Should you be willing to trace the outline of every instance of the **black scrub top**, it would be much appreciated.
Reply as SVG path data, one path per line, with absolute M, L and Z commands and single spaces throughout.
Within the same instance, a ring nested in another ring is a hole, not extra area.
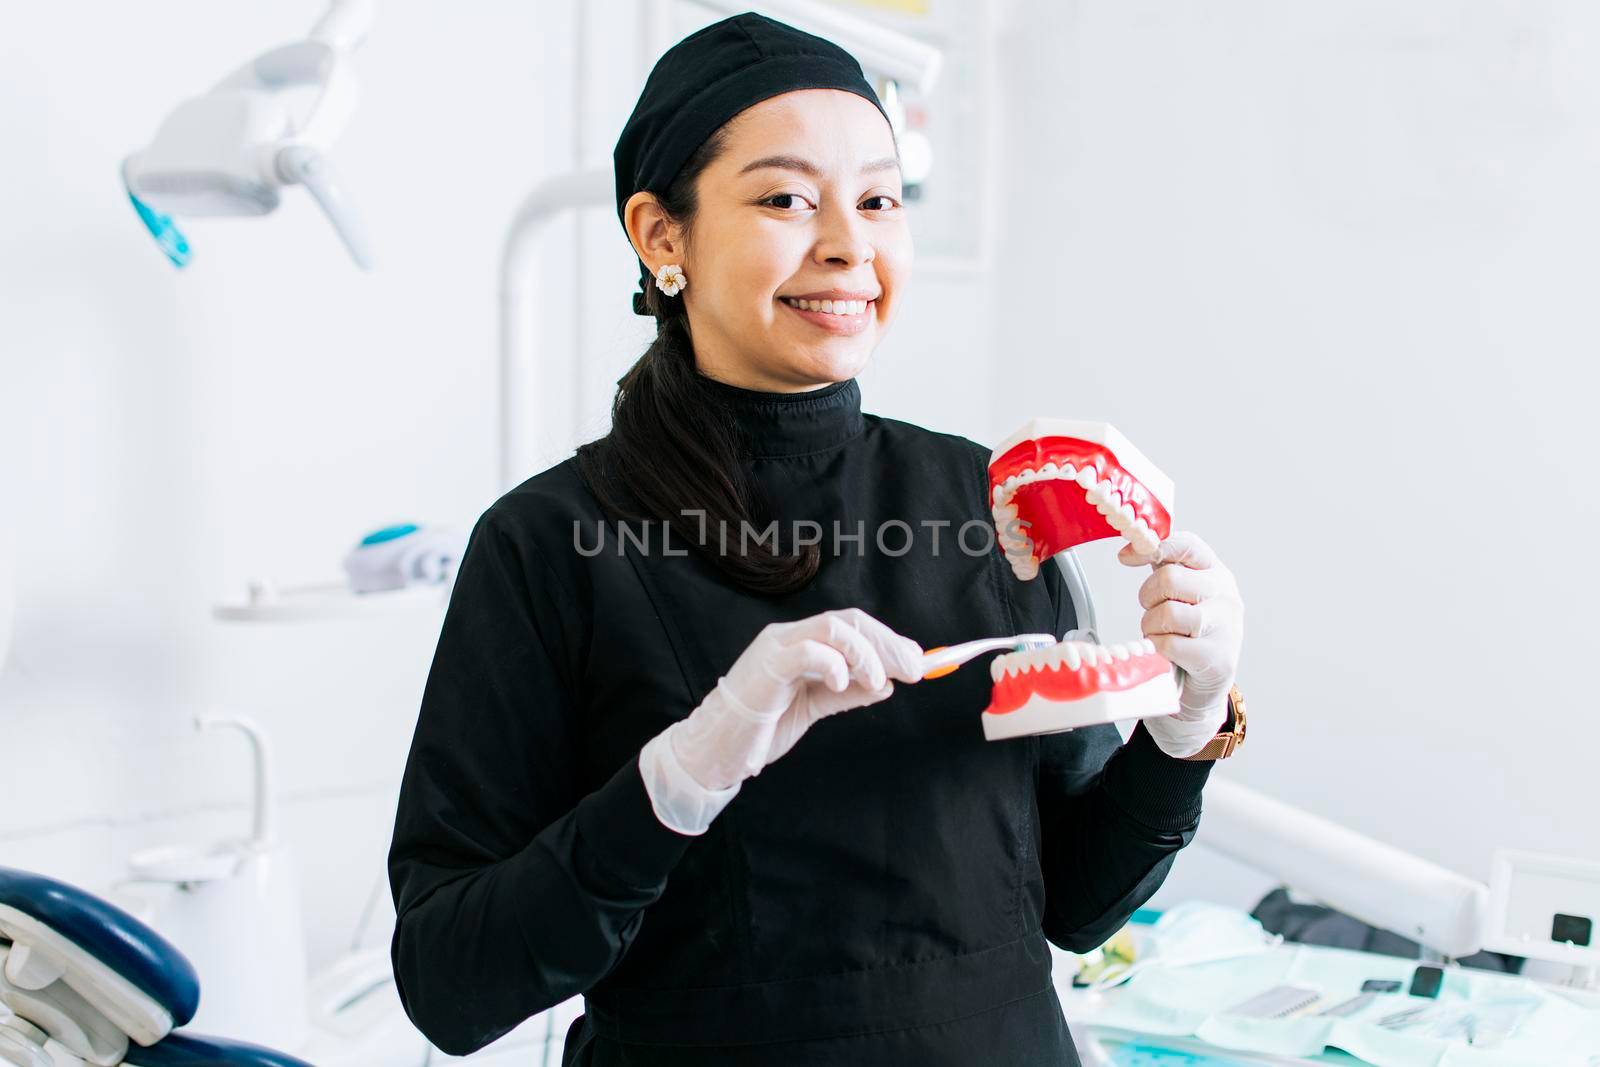
M 854 605 L 929 648 L 981 637 L 1073 628 L 1073 609 L 1056 566 L 1020 582 L 994 543 L 983 445 L 863 411 L 854 378 L 803 394 L 756 393 L 703 378 L 707 399 L 727 408 L 749 437 L 748 461 L 786 523 L 810 519 L 821 528 L 822 569 L 806 587 L 774 598 L 745 592 L 679 538 L 635 521 L 621 539 L 569 458 L 507 492 L 477 520 L 458 571 L 428 678 L 404 775 L 388 865 L 397 914 L 391 958 L 408 1015 L 443 1052 L 467 1054 L 537 1013 L 581 993 L 585 1015 L 568 1030 L 563 1065 L 684 1064 L 1069 1065 L 1078 1063 L 1052 983 L 1048 942 L 1084 951 L 1109 938 L 1156 889 L 1197 826 L 1209 763 L 1169 759 L 1140 725 L 1125 743 L 1112 725 L 990 743 L 980 729 L 991 683 L 986 657 L 942 678 L 897 684 L 889 699 L 817 722 L 790 751 L 748 781 L 703 835 L 681 835 L 656 820 L 637 765 L 642 745 L 698 704 L 765 625 Z

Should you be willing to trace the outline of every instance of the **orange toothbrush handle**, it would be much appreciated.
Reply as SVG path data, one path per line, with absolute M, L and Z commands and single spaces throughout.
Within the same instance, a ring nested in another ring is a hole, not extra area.
M 961 664 L 953 664 L 942 667 L 936 668 L 923 674 L 923 679 L 937 678 L 951 673 L 958 669 Z M 929 654 L 940 651 L 950 646 L 936 646 L 936 647 L 923 650 L 925 654 Z

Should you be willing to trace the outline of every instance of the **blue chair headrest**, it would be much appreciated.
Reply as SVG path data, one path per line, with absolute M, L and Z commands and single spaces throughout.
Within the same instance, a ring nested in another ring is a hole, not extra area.
M 0 867 L 0 906 L 7 906 L 41 923 L 83 949 L 164 1008 L 173 1018 L 174 1027 L 184 1025 L 193 1018 L 199 1002 L 199 981 L 193 966 L 176 948 L 142 922 L 104 900 L 68 884 L 36 874 Z
M 248 1043 L 181 1033 L 173 1033 L 155 1045 L 145 1048 L 130 1046 L 124 1058 L 125 1067 L 313 1067 L 300 1059 Z

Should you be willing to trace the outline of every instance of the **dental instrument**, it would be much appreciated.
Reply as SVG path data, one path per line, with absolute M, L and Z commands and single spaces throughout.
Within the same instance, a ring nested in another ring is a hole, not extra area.
M 1372 992 L 1362 992 L 1325 1009 L 1319 1015 L 1334 1017 L 1345 1017 L 1354 1015 L 1376 999 L 1379 994 Z
M 1376 1025 L 1388 1029 L 1404 1029 L 1420 1025 L 1431 1020 L 1435 1011 L 1433 1005 L 1423 1005 L 1402 1010 L 1378 1019 Z
M 1285 984 L 1276 986 L 1224 1010 L 1225 1014 L 1262 1019 L 1277 1019 L 1286 1018 L 1313 1006 L 1321 997 L 1320 991 L 1312 988 Z
M 127 156 L 121 164 L 122 183 L 141 220 L 175 267 L 189 263 L 190 245 L 174 218 L 266 215 L 278 207 L 284 186 L 303 185 L 321 208 L 354 261 L 363 269 L 371 268 L 370 242 L 360 215 L 347 196 L 331 158 L 332 146 L 353 112 L 357 94 L 350 56 L 366 37 L 373 18 L 373 0 L 335 0 L 305 40 L 271 49 L 235 70 L 206 93 L 183 102 L 164 119 L 148 146 Z M 293 105 L 303 89 L 312 91 L 315 99 L 301 114 Z
M 952 673 L 962 665 L 979 655 L 987 652 L 1000 650 L 1025 651 L 1047 648 L 1057 643 L 1054 635 L 1038 633 L 972 640 L 951 646 L 939 646 L 925 651 L 923 665 L 923 679 L 940 677 Z

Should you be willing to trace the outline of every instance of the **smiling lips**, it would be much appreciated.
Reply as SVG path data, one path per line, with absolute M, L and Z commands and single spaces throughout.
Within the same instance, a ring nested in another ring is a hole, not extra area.
M 1146 552 L 1171 534 L 1174 484 L 1110 424 L 1071 420 L 1033 419 L 994 450 L 988 467 L 992 513 L 1000 546 L 1020 581 L 1036 578 L 1041 564 L 1060 551 L 1108 537 L 1120 537 Z M 1004 654 L 991 663 L 993 686 L 990 705 L 982 715 L 985 736 L 990 740 L 1065 730 L 1096 723 L 1177 713 L 1178 696 L 1171 665 L 1148 640 L 1106 646 L 1071 639 L 1042 650 Z

